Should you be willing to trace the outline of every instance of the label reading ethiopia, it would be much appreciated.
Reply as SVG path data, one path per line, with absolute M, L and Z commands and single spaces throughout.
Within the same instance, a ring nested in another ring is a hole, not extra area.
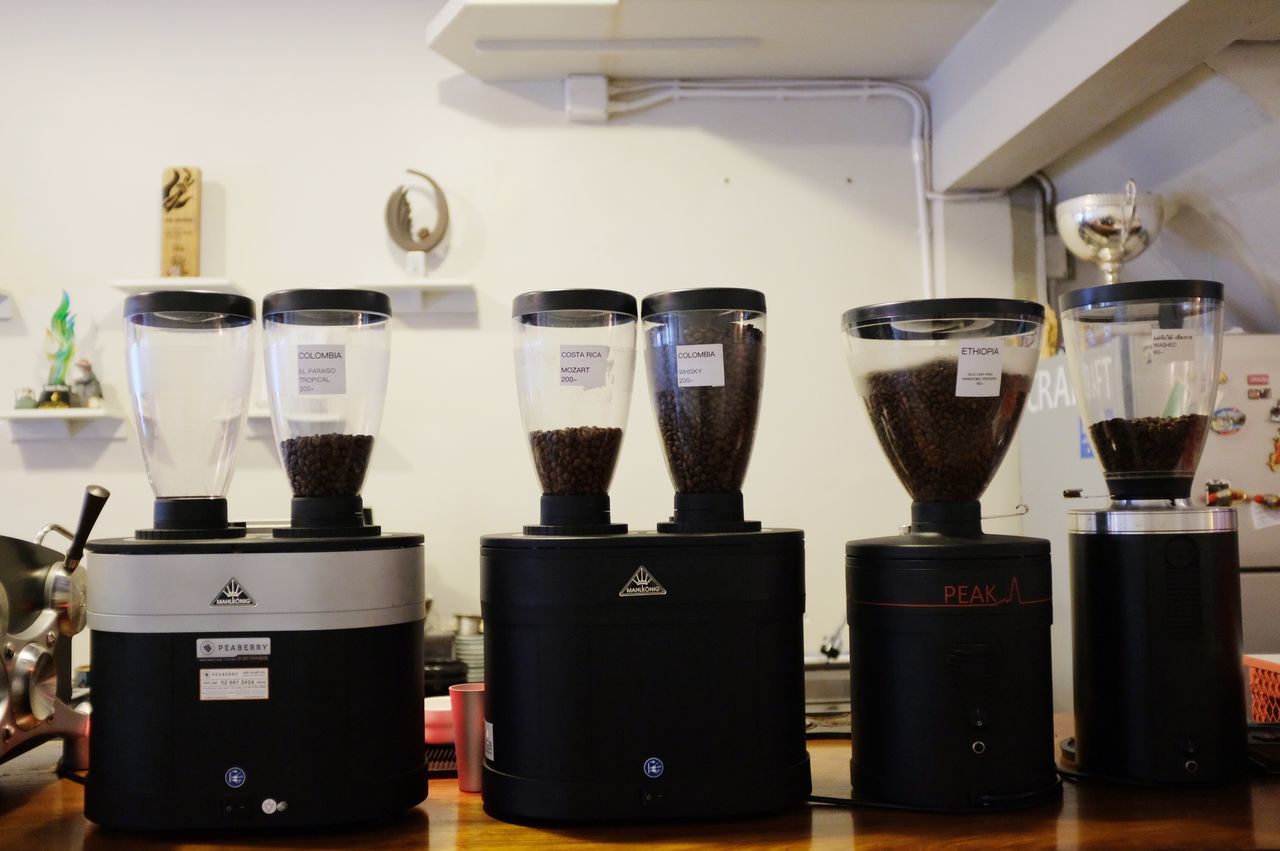
M 345 346 L 340 344 L 316 344 L 314 345 L 298 345 L 297 352 L 298 395 L 339 395 L 345 393 Z

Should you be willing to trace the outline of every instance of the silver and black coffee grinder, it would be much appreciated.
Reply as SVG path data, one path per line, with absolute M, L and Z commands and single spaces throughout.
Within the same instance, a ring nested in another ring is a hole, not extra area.
M 423 536 L 385 533 L 369 523 L 359 496 L 380 422 L 390 357 L 390 300 L 382 293 L 357 290 L 292 290 L 267 295 L 263 307 L 267 380 L 276 445 L 294 493 L 290 524 L 252 529 L 227 520 L 227 493 L 246 412 L 255 340 L 255 304 L 245 296 L 191 291 L 155 292 L 128 297 L 124 312 L 130 391 L 146 469 L 156 496 L 154 526 L 129 537 L 93 541 L 87 545 L 94 577 L 89 609 L 94 705 L 85 816 L 103 826 L 142 830 L 303 827 L 360 822 L 392 815 L 423 800 L 427 787 L 422 735 L 424 583 Z
M 1063 745 L 1064 768 L 1084 775 L 1131 783 L 1165 785 L 1220 783 L 1239 776 L 1246 766 L 1246 723 L 1242 661 L 1242 633 L 1236 512 L 1232 508 L 1193 507 L 1188 500 L 1218 389 L 1224 292 L 1221 283 L 1193 280 L 1166 280 L 1105 285 L 1068 292 L 1059 299 L 1071 378 L 1092 449 L 1102 465 L 1111 501 L 1105 509 L 1068 512 L 1076 736 Z

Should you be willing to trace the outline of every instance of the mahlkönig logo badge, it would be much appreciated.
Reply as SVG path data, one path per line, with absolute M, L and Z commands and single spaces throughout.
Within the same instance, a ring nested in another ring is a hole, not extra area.
M 658 596 L 667 594 L 666 590 L 662 585 L 644 566 L 640 566 L 624 586 L 619 593 L 619 597 L 644 596 Z
M 237 579 L 231 578 L 211 602 L 210 606 L 255 606 L 256 604 L 252 597 L 246 592 Z

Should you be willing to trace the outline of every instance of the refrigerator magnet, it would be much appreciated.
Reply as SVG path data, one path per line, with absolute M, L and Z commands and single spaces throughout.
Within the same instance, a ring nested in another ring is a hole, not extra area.
M 1241 430 L 1246 421 L 1246 414 L 1236 407 L 1223 407 L 1215 410 L 1210 420 L 1210 428 L 1219 435 L 1227 435 L 1234 434 Z

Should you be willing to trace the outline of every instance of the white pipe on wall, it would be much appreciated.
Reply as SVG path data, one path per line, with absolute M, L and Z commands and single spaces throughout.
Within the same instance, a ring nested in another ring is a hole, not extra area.
M 606 115 L 628 114 L 666 102 L 699 99 L 809 99 L 891 97 L 906 103 L 912 111 L 911 153 L 915 178 L 917 222 L 917 235 L 921 260 L 922 294 L 925 299 L 944 295 L 936 279 L 935 270 L 931 205 L 933 201 L 987 198 L 1004 194 L 998 191 L 955 194 L 934 193 L 931 188 L 930 151 L 931 126 L 928 104 L 919 92 L 907 85 L 891 81 L 826 79 L 800 80 L 737 79 L 720 81 L 666 80 L 609 83 Z

